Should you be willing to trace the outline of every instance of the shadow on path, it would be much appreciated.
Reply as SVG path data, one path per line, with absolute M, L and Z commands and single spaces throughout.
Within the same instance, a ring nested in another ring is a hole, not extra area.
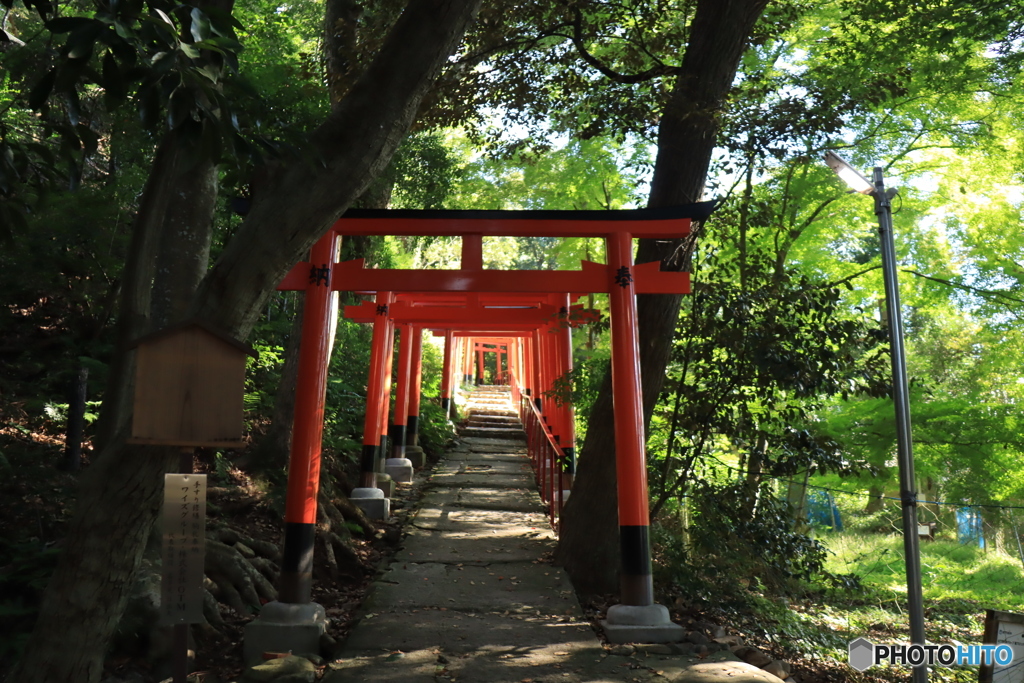
M 410 683 L 448 681 L 511 683 L 590 683 L 660 680 L 681 682 L 780 683 L 778 678 L 738 661 L 729 653 L 716 653 L 705 659 L 669 654 L 670 646 L 637 646 L 629 656 L 610 655 L 588 623 L 565 572 L 547 563 L 556 543 L 535 485 L 524 442 L 509 435 L 509 394 L 488 388 L 475 393 L 468 407 L 473 423 L 487 422 L 487 415 L 496 415 L 502 424 L 501 437 L 468 436 L 446 455 L 425 484 L 427 491 L 389 568 L 379 577 L 359 621 L 346 642 L 339 661 L 331 663 L 323 683 Z

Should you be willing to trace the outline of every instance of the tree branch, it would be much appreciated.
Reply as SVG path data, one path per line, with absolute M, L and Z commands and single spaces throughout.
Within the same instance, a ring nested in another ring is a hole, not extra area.
M 953 282 L 945 279 L 926 275 L 911 269 L 901 269 L 903 272 L 931 281 L 946 285 L 953 288 L 971 292 L 986 298 L 1003 299 L 1017 303 L 1024 303 L 1024 299 L 1018 298 L 1002 292 L 987 290 Z
M 661 64 L 638 74 L 628 75 L 612 70 L 587 50 L 583 42 L 582 13 L 578 8 L 573 8 L 574 18 L 572 23 L 573 31 L 571 38 L 574 46 L 582 59 L 606 77 L 616 82 L 627 84 L 634 84 L 648 81 L 658 77 L 679 74 L 680 67 Z

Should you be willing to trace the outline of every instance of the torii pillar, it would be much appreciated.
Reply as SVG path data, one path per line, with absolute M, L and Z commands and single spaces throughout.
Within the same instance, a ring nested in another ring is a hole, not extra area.
M 364 419 L 364 431 L 362 451 L 360 462 L 360 482 L 358 487 L 353 489 L 350 499 L 372 519 L 386 520 L 389 515 L 389 501 L 382 490 L 377 487 L 377 470 L 380 451 L 380 428 L 381 396 L 384 390 L 384 373 L 389 333 L 388 307 L 394 300 L 393 292 L 379 292 L 376 296 L 376 314 L 373 325 L 370 365 L 368 373 L 366 412 Z
M 411 390 L 408 401 L 406 444 L 406 456 L 415 468 L 422 468 L 425 464 L 425 455 L 423 450 L 419 445 L 418 430 L 422 388 L 422 329 L 414 326 L 410 328 L 412 333 L 411 358 L 412 367 Z
M 571 401 L 561 406 L 563 428 L 560 445 L 563 451 L 564 459 L 562 464 L 563 472 L 563 488 L 559 504 L 563 505 L 569 494 L 574 480 L 576 469 L 575 442 L 575 420 L 573 408 Z M 573 366 L 573 350 L 570 320 L 569 296 L 564 294 L 561 298 L 561 307 L 565 312 L 564 323 L 559 331 L 557 337 L 558 355 L 561 360 L 560 372 L 566 375 L 572 372 Z
M 264 651 L 318 652 L 320 635 L 326 632 L 327 620 L 324 608 L 311 600 L 312 573 L 326 388 L 331 344 L 332 295 L 331 278 L 339 249 L 339 238 L 332 229 L 311 249 L 309 277 L 305 290 L 298 373 L 295 389 L 295 406 L 285 510 L 285 527 L 278 599 L 263 606 L 258 617 L 245 626 L 243 653 L 245 664 L 250 665 L 262 662 Z
M 413 327 L 408 324 L 398 324 L 400 336 L 399 342 L 398 381 L 392 423 L 389 433 L 391 444 L 390 456 L 385 459 L 385 471 L 396 483 L 412 483 L 414 469 L 412 461 L 405 457 L 406 447 L 409 398 L 412 386 L 412 339 Z
M 672 642 L 683 639 L 684 628 L 672 622 L 667 607 L 654 603 L 651 565 L 645 447 L 635 288 L 633 275 L 632 239 L 630 233 L 616 232 L 607 237 L 607 259 L 613 279 L 609 294 L 611 320 L 612 374 L 621 559 L 620 588 L 620 604 L 610 607 L 602 624 L 610 642 Z
M 456 355 L 454 346 L 456 341 L 452 330 L 448 328 L 445 332 L 445 343 L 443 361 L 443 368 L 441 384 L 441 407 L 447 418 L 451 413 L 451 406 L 453 375 L 455 371 L 453 367 L 453 360 L 456 364 L 459 361 Z

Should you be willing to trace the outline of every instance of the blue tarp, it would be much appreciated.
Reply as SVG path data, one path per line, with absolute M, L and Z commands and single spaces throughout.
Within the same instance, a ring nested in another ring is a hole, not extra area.
M 810 524 L 817 527 L 831 528 L 837 531 L 842 531 L 843 527 L 840 513 L 830 492 L 821 490 L 814 490 L 807 494 L 807 519 Z
M 979 511 L 974 508 L 965 507 L 957 509 L 956 513 L 957 531 L 957 535 L 958 541 L 962 544 L 976 544 L 981 548 L 985 548 L 985 544 L 983 532 L 982 517 Z

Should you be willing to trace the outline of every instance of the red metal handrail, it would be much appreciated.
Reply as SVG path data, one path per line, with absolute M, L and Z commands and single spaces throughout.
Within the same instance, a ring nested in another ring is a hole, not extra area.
M 513 402 L 518 402 L 520 419 L 527 437 L 528 453 L 532 463 L 541 498 L 548 508 L 549 519 L 553 529 L 558 533 L 560 512 L 565 502 L 562 459 L 564 455 L 551 429 L 531 398 L 524 395 L 514 373 L 510 373 Z

